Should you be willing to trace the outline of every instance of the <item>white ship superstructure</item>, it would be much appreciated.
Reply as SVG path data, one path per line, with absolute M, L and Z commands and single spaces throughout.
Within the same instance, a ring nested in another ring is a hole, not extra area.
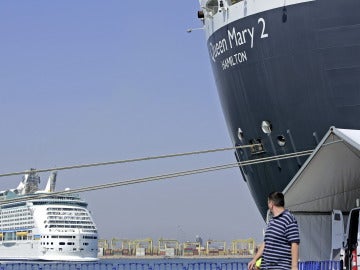
M 38 175 L 31 170 L 24 178 L 17 189 L 2 191 L 0 193 L 0 260 L 45 260 L 68 261 L 97 261 L 98 241 L 97 228 L 87 208 L 87 203 L 80 199 L 78 195 L 70 194 L 64 195 L 52 194 L 55 188 L 56 173 L 52 173 L 45 190 L 39 191 L 38 186 L 40 179 Z

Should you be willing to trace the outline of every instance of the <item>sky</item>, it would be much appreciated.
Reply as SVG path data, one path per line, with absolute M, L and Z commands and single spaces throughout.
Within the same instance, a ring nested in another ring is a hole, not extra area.
M 1 141 L 0 174 L 33 168 L 42 169 L 73 165 L 162 155 L 212 149 L 232 146 L 218 96 L 210 64 L 204 32 L 200 29 L 187 34 L 187 29 L 202 27 L 201 23 L 197 18 L 198 0 L 164 1 L 39 0 L 35 1 L 5 0 L 0 2 L 0 105 Z M 150 237 L 156 240 L 160 238 L 194 241 L 197 234 L 204 239 L 231 241 L 252 237 L 259 243 L 262 239 L 264 224 L 238 168 L 225 170 L 148 183 L 82 193 L 81 197 L 87 201 L 101 238 L 106 239 L 116 238 L 139 239 Z M 237 162 L 232 150 L 218 153 L 64 171 L 58 171 L 57 190 L 82 187 Z M 0 177 L 0 189 L 15 188 L 21 180 L 20 176 Z M 49 173 L 41 173 L 41 187 L 45 187 Z

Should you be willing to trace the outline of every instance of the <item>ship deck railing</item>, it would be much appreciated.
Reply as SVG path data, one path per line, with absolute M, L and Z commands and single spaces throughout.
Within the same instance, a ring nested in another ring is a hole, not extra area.
M 247 270 L 247 262 L 233 261 L 229 262 L 223 261 L 198 261 L 186 260 L 182 262 L 178 261 L 174 262 L 170 259 L 165 259 L 160 262 L 139 262 L 126 260 L 122 263 L 121 260 L 114 260 L 114 262 L 101 262 L 103 261 L 87 263 L 57 262 L 46 263 L 22 262 L 4 262 L 0 264 L 0 270 Z M 313 261 L 309 262 L 299 262 L 299 270 L 340 270 L 341 266 L 340 261 Z

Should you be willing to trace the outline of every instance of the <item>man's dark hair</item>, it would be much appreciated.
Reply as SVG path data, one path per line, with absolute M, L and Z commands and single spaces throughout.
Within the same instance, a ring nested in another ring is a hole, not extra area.
M 269 200 L 273 202 L 275 206 L 279 207 L 283 207 L 285 206 L 285 202 L 283 193 L 279 192 L 271 192 L 268 197 Z

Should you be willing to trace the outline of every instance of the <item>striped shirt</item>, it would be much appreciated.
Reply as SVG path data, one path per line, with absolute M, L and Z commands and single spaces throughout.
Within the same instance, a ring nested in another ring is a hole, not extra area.
M 291 269 L 291 243 L 300 243 L 299 231 L 297 222 L 294 216 L 287 210 L 283 212 L 270 220 L 267 226 L 264 239 L 265 245 L 264 249 L 263 254 L 262 268 L 267 269 Z

